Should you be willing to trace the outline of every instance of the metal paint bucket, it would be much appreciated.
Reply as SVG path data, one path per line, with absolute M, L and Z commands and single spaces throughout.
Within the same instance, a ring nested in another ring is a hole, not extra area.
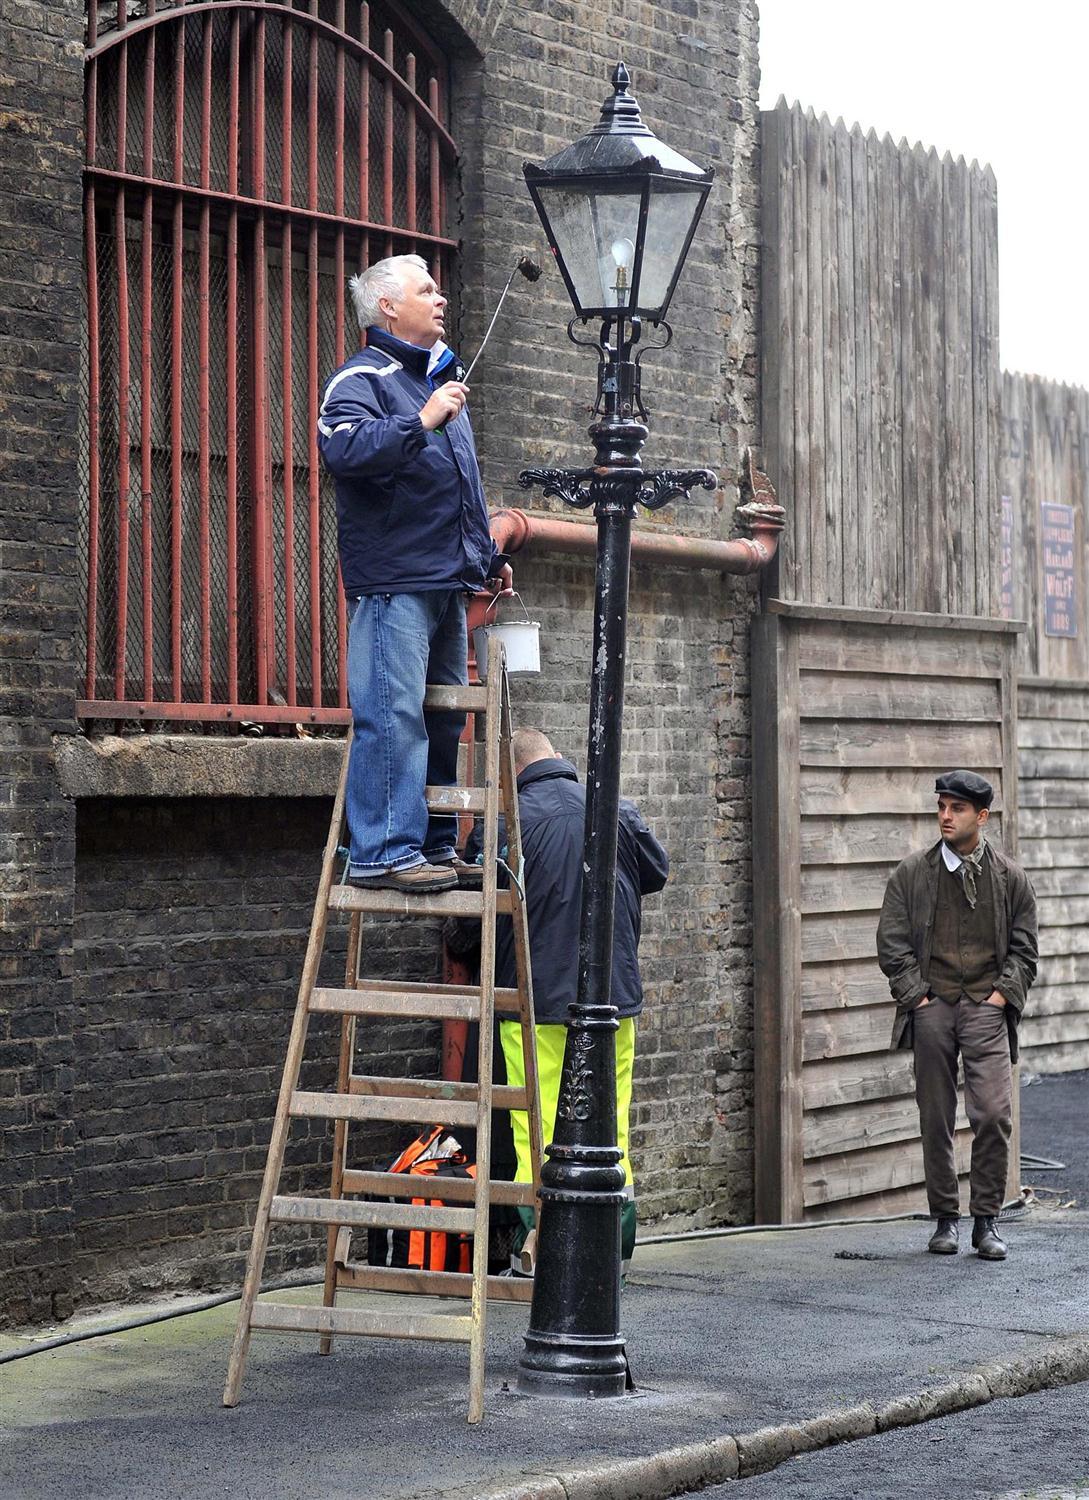
M 499 595 L 490 603 L 485 614 L 485 623 L 474 630 L 474 647 L 478 671 L 481 681 L 486 680 L 489 635 L 496 635 L 503 643 L 506 659 L 506 669 L 509 675 L 532 675 L 540 673 L 540 623 L 529 619 L 528 613 L 519 593 L 514 593 L 511 597 L 517 599 L 525 616 L 523 620 L 487 622 L 487 614 L 494 608 L 498 612 Z

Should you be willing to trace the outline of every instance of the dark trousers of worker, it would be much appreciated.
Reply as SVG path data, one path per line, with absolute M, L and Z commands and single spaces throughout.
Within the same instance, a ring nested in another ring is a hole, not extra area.
M 929 1207 L 933 1217 L 959 1216 L 959 1190 L 953 1143 L 957 1101 L 957 1059 L 963 1058 L 965 1106 L 973 1136 L 970 1172 L 970 1215 L 997 1216 L 1004 1201 L 1012 1126 L 1012 1075 L 1007 1024 L 1003 1007 L 962 997 L 951 1004 L 937 997 L 914 1011 L 914 1067 Z

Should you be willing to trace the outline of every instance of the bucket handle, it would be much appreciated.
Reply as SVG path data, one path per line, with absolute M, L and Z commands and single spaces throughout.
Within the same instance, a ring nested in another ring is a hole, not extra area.
M 531 623 L 528 611 L 520 594 L 516 591 L 512 591 L 508 596 L 497 592 L 486 607 L 484 617 L 486 622 L 488 613 L 492 610 L 496 609 L 496 624 L 498 613 L 498 605 L 500 598 L 513 598 L 517 600 L 525 616 L 525 623 Z

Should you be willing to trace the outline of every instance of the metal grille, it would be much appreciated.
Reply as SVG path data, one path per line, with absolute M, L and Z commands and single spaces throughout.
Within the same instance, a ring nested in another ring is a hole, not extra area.
M 321 383 L 357 340 L 346 326 L 345 275 L 387 254 L 415 250 L 446 276 L 455 242 L 443 235 L 446 192 L 456 153 L 445 127 L 445 61 L 398 7 L 317 0 L 304 7 L 206 0 L 125 17 L 91 2 L 87 37 L 86 322 L 82 459 L 81 562 L 87 605 L 84 717 L 333 722 L 345 718 L 346 614 L 336 566 L 335 505 L 314 441 Z

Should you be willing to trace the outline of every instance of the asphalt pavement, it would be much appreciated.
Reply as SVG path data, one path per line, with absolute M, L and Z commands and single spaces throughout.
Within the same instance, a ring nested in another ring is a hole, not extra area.
M 527 1310 L 515 1304 L 490 1307 L 485 1420 L 478 1428 L 466 1425 L 467 1353 L 464 1347 L 342 1338 L 331 1358 L 319 1357 L 312 1338 L 255 1333 L 240 1406 L 226 1411 L 220 1400 L 235 1303 L 61 1347 L 0 1366 L 0 1495 L 6 1500 L 187 1500 L 193 1496 L 239 1500 L 399 1500 L 440 1496 L 450 1500 L 653 1500 L 733 1479 L 769 1492 L 781 1468 L 762 1482 L 758 1474 L 789 1460 L 791 1473 L 820 1472 L 821 1461 L 856 1463 L 855 1476 L 838 1493 L 871 1494 L 857 1483 L 868 1444 L 909 1446 L 942 1421 L 974 1421 L 1019 1407 L 1018 1397 L 1065 1385 L 1075 1412 L 1089 1379 L 1089 1211 L 1055 1206 L 1076 1196 L 1066 1189 L 1007 1228 L 1011 1255 L 1005 1263 L 926 1255 L 927 1223 L 912 1220 L 694 1238 L 639 1247 L 621 1305 L 636 1393 L 603 1403 L 524 1398 L 513 1387 Z M 1023 1092 L 1025 1150 L 1084 1163 L 1089 1122 L 1089 1074 L 1032 1085 Z M 791 1455 L 857 1437 L 842 1454 Z M 1013 1494 L 1027 1471 L 1012 1473 L 991 1492 Z M 1076 1451 L 1054 1481 L 1079 1479 Z M 291 1294 L 300 1302 L 318 1299 L 311 1287 Z M 0 1339 L 0 1355 L 27 1342 Z

